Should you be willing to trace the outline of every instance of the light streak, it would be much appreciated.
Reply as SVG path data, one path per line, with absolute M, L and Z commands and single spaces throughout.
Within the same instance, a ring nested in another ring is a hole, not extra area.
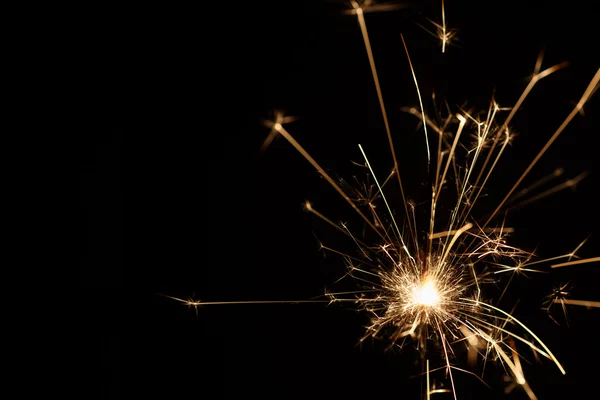
M 457 31 L 453 29 L 448 29 L 446 22 L 446 17 L 444 0 L 441 0 L 441 6 L 442 22 L 443 23 L 439 24 L 430 19 L 427 20 L 435 27 L 435 33 L 419 24 L 426 32 L 440 40 L 441 44 L 441 50 L 444 54 L 447 46 L 451 44 L 452 40 L 456 37 Z
M 600 262 L 600 257 L 594 257 L 592 258 L 584 259 L 580 260 L 572 261 L 567 262 L 553 265 L 552 266 L 551 268 L 556 268 L 574 265 L 584 264 L 589 263 L 596 262 Z
M 569 299 L 564 299 L 560 300 L 555 298 L 554 302 L 557 303 L 565 304 L 570 305 L 575 305 L 587 307 L 591 307 L 600 308 L 600 302 L 596 301 L 577 300 Z
M 431 159 L 428 137 L 427 128 L 427 124 L 425 120 L 425 116 L 421 94 L 419 88 L 418 83 L 410 57 L 406 43 L 402 34 L 401 37 L 404 47 L 407 56 L 413 79 L 416 89 L 421 110 L 421 114 L 423 119 L 423 126 L 425 137 L 428 165 Z

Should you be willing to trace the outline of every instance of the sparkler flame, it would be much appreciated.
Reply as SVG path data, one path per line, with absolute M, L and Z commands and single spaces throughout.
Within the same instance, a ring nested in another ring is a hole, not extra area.
M 430 307 L 437 307 L 441 300 L 441 298 L 436 286 L 436 281 L 432 278 L 427 277 L 420 285 L 413 288 L 412 303 L 417 306 Z

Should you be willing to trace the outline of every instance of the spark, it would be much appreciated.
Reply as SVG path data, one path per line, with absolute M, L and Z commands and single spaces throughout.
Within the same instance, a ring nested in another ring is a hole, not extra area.
M 565 304 L 570 305 L 574 305 L 587 307 L 591 307 L 600 308 L 600 302 L 596 301 L 577 300 L 569 299 L 564 299 L 560 300 L 555 298 L 554 302 L 557 303 Z
M 559 287 L 554 289 L 552 293 L 548 295 L 545 301 L 546 306 L 545 310 L 550 318 L 558 325 L 559 325 L 558 321 L 552 317 L 551 312 L 552 309 L 555 304 L 560 304 L 565 318 L 568 325 L 569 319 L 567 313 L 567 309 L 566 304 L 564 301 L 569 294 L 570 287 L 570 283 L 565 283 Z
M 171 296 L 163 295 L 163 296 L 185 304 L 185 305 L 196 308 L 203 306 L 226 305 L 241 305 L 264 304 L 289 304 L 312 303 L 323 303 L 330 302 L 327 300 L 255 300 L 233 301 L 211 301 L 207 302 L 193 299 L 193 298 L 184 299 Z
M 600 257 L 594 257 L 592 258 L 584 259 L 580 260 L 572 261 L 567 262 L 553 265 L 552 266 L 551 268 L 556 268 L 574 265 L 596 262 L 600 262 Z
M 446 22 L 446 17 L 444 0 L 442 0 L 441 5 L 442 22 L 443 23 L 439 24 L 429 18 L 428 20 L 435 28 L 435 33 L 421 25 L 418 25 L 431 35 L 439 39 L 441 42 L 442 53 L 445 53 L 447 46 L 451 44 L 452 40 L 457 36 L 457 31 L 453 29 L 448 29 Z
M 292 122 L 296 120 L 296 117 L 288 116 L 284 116 L 282 112 L 277 111 L 275 114 L 275 122 L 271 126 L 271 131 L 263 143 L 260 150 L 261 152 L 265 152 L 272 142 L 278 135 L 278 133 L 274 126 L 285 124 Z M 271 121 L 268 122 L 271 123 Z

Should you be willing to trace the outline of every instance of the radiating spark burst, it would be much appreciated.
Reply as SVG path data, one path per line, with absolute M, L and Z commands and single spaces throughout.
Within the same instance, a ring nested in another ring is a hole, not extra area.
M 383 336 L 395 345 L 408 336 L 416 340 L 424 352 L 432 336 L 443 353 L 454 396 L 456 398 L 452 373 L 452 345 L 463 336 L 485 358 L 498 359 L 531 399 L 536 398 L 524 377 L 519 356 L 512 341 L 520 341 L 539 354 L 553 361 L 564 375 L 565 371 L 551 351 L 535 333 L 509 313 L 482 298 L 481 287 L 493 281 L 492 275 L 498 272 L 520 273 L 537 271 L 527 267 L 533 255 L 507 244 L 508 229 L 500 226 L 490 231 L 490 224 L 512 197 L 513 192 L 594 91 L 600 78 L 600 69 L 594 76 L 577 104 L 495 210 L 480 222 L 470 213 L 511 138 L 510 122 L 537 82 L 565 66 L 561 64 L 542 70 L 541 55 L 536 64 L 533 76 L 520 98 L 501 123 L 497 121 L 503 109 L 494 100 L 487 111 L 480 113 L 462 110 L 447 117 L 443 126 L 436 125 L 426 115 L 406 43 L 403 39 L 418 94 L 421 111 L 410 110 L 421 119 L 424 130 L 428 125 L 438 134 L 437 157 L 432 188 L 428 241 L 420 244 L 413 210 L 409 213 L 398 169 L 383 99 L 363 13 L 358 8 L 356 13 L 363 37 L 394 162 L 394 172 L 398 179 L 406 212 L 405 225 L 400 228 L 363 148 L 359 146 L 387 213 L 376 212 L 372 201 L 367 201 L 372 217 L 368 219 L 365 214 L 279 122 L 281 117 L 265 124 L 286 138 L 346 200 L 378 237 L 379 245 L 367 246 L 358 241 L 345 226 L 340 230 L 352 238 L 360 248 L 363 258 L 359 260 L 347 256 L 350 277 L 362 285 L 353 299 L 339 293 L 329 293 L 331 301 L 353 301 L 373 316 L 364 338 Z M 442 231 L 436 233 L 435 228 L 439 223 L 436 213 L 442 190 L 451 176 L 456 183 L 456 203 Z M 466 148 L 467 165 L 461 170 L 457 168 L 459 143 Z M 462 136 L 469 129 L 476 140 L 466 145 Z M 374 199 L 373 193 L 365 193 L 363 199 Z M 322 218 L 311 206 L 309 211 Z M 568 254 L 557 258 L 572 256 Z
M 532 78 L 513 107 L 502 107 L 493 99 L 488 109 L 481 112 L 459 109 L 442 118 L 443 124 L 437 124 L 427 116 L 406 42 L 402 39 L 417 92 L 420 109 L 406 109 L 421 121 L 425 136 L 428 164 L 432 162 L 432 180 L 428 226 L 418 226 L 415 209 L 406 199 L 365 20 L 364 13 L 375 8 L 368 0 L 361 5 L 352 0 L 352 14 L 358 18 L 389 143 L 393 164 L 392 174 L 380 183 L 364 149 L 358 145 L 373 183 L 358 187 L 334 180 L 283 126 L 294 119 L 276 112 L 275 119 L 263 122 L 271 131 L 263 147 L 268 146 L 276 135 L 281 135 L 305 158 L 358 215 L 374 236 L 374 241 L 356 237 L 346 224 L 337 224 L 306 202 L 306 209 L 352 239 L 359 250 L 358 257 L 322 245 L 323 250 L 343 255 L 349 271 L 339 280 L 350 277 L 358 286 L 355 290 L 325 293 L 325 299 L 294 301 L 205 302 L 172 298 L 195 308 L 204 305 L 321 302 L 352 302 L 372 316 L 363 339 L 384 338 L 393 346 L 401 347 L 406 339 L 412 338 L 424 355 L 433 353 L 441 356 L 451 389 L 438 389 L 430 387 L 429 357 L 426 362 L 427 395 L 451 392 L 456 400 L 453 371 L 466 371 L 453 364 L 456 346 L 465 346 L 469 351 L 469 365 L 474 365 L 479 356 L 485 362 L 496 359 L 505 369 L 512 382 L 506 392 L 520 386 L 531 399 L 537 398 L 525 378 L 515 341 L 519 342 L 536 354 L 551 360 L 564 375 L 565 369 L 544 342 L 524 323 L 498 305 L 515 274 L 540 271 L 529 266 L 568 257 L 568 262 L 554 264 L 552 268 L 598 261 L 599 257 L 573 261 L 574 252 L 549 259 L 532 261 L 533 254 L 508 244 L 508 237 L 513 230 L 495 219 L 519 198 L 527 195 L 531 188 L 514 193 L 533 167 L 597 89 L 600 78 L 599 68 L 574 107 L 497 207 L 488 215 L 478 220 L 472 212 L 497 164 L 512 138 L 511 122 L 530 92 L 539 81 L 564 67 L 565 63 L 542 70 L 542 56 L 538 58 Z M 400 225 L 385 195 L 394 175 L 398 181 L 405 214 Z M 450 181 L 455 183 L 454 204 L 447 218 L 437 209 L 443 194 L 447 196 Z M 498 282 L 505 271 L 511 275 L 499 298 L 488 298 L 485 288 Z M 566 291 L 562 290 L 550 302 L 598 307 L 598 302 L 566 299 Z M 434 152 L 430 153 L 428 126 L 435 133 Z M 583 175 L 568 182 L 566 188 L 576 184 Z M 444 18 L 444 48 L 448 41 Z M 420 232 L 427 232 L 424 241 Z

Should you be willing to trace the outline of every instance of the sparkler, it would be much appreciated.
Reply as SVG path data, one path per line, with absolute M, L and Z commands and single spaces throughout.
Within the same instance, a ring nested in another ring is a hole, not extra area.
M 322 245 L 324 250 L 344 255 L 349 272 L 342 278 L 351 278 L 358 286 L 357 290 L 326 293 L 322 299 L 297 301 L 207 302 L 170 297 L 195 308 L 204 305 L 251 303 L 297 303 L 306 302 L 353 303 L 372 316 L 364 338 L 384 338 L 393 346 L 401 347 L 410 338 L 416 343 L 425 360 L 427 381 L 426 397 L 439 393 L 451 393 L 457 399 L 453 374 L 460 369 L 452 362 L 456 346 L 466 346 L 472 365 L 479 356 L 483 360 L 499 360 L 515 383 L 507 391 L 520 386 L 531 399 L 537 398 L 525 378 L 516 342 L 551 361 L 563 375 L 566 371 L 552 351 L 526 324 L 498 305 L 515 274 L 539 271 L 539 267 L 558 259 L 569 259 L 550 266 L 556 268 L 600 261 L 600 257 L 571 261 L 576 251 L 549 259 L 531 261 L 534 255 L 509 244 L 507 240 L 513 230 L 497 219 L 510 206 L 517 207 L 561 189 L 575 185 L 583 176 L 575 178 L 515 205 L 515 200 L 528 195 L 528 188 L 515 193 L 530 171 L 591 97 L 600 82 L 600 68 L 593 76 L 577 103 L 494 210 L 480 219 L 472 212 L 506 148 L 513 138 L 511 122 L 525 100 L 538 82 L 564 67 L 565 63 L 542 69 L 542 55 L 538 58 L 532 77 L 513 107 L 503 108 L 493 99 L 488 109 L 482 112 L 460 109 L 451 111 L 437 122 L 427 115 L 406 41 L 402 38 L 420 107 L 405 109 L 418 118 L 423 128 L 427 160 L 433 173 L 428 224 L 420 226 L 414 206 L 407 201 L 368 33 L 364 12 L 385 10 L 369 3 L 352 2 L 351 14 L 356 16 L 362 35 L 388 139 L 393 165 L 392 173 L 383 180 L 379 180 L 363 146 L 358 145 L 366 168 L 375 184 L 358 189 L 360 203 L 353 197 L 352 188 L 339 183 L 311 156 L 285 127 L 293 118 L 280 113 L 264 124 L 271 129 L 262 149 L 267 147 L 276 136 L 282 136 L 307 160 L 360 218 L 375 239 L 358 238 L 346 225 L 336 224 L 307 202 L 305 209 L 351 238 L 359 249 L 357 257 Z M 430 385 L 430 353 L 441 355 L 452 389 L 437 389 Z M 395 213 L 387 197 L 393 176 L 398 183 L 405 213 L 401 221 Z M 567 299 L 564 287 L 549 302 L 553 304 L 599 307 L 599 302 Z M 503 272 L 511 275 L 499 298 L 489 298 L 485 289 L 496 283 Z M 455 33 L 446 28 L 444 5 L 442 1 L 443 24 L 437 27 L 443 53 Z M 440 200 L 447 201 L 451 181 L 456 185 L 453 205 L 446 219 L 439 210 Z M 466 162 L 461 163 L 462 148 Z M 464 140 L 469 134 L 475 140 Z

